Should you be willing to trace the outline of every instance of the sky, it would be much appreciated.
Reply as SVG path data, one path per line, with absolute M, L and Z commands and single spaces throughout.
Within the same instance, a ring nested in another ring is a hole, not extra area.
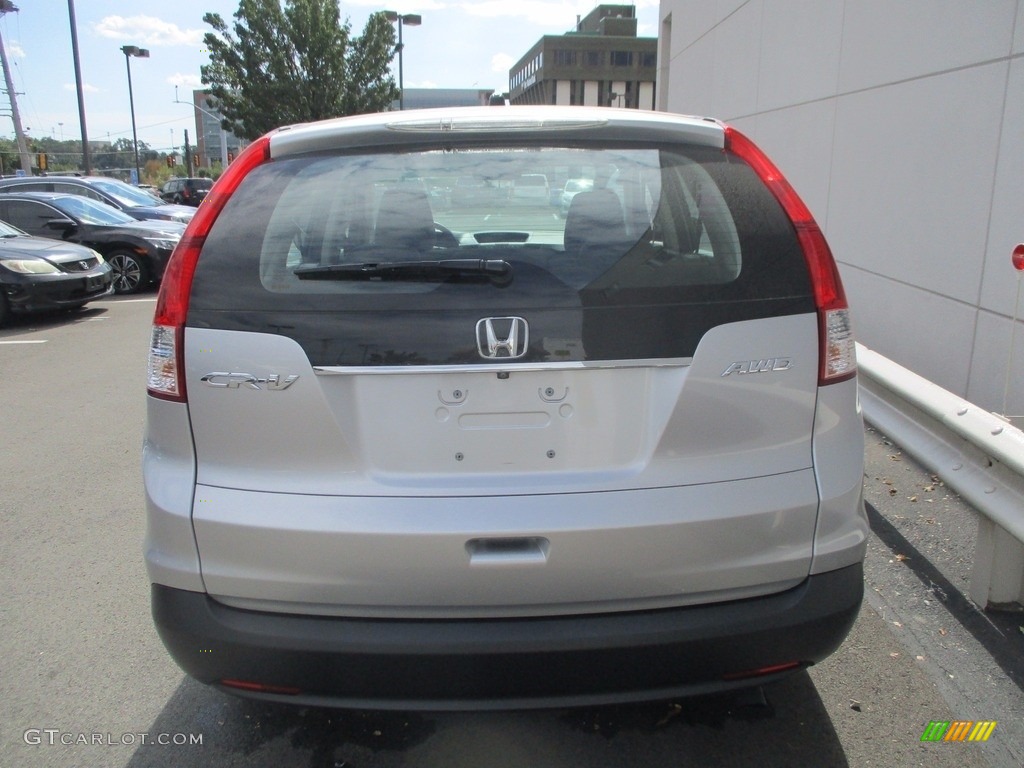
M 238 0 L 76 0 L 74 4 L 88 136 L 92 141 L 132 138 L 126 61 L 121 46 L 133 45 L 150 50 L 150 58 L 131 58 L 130 65 L 138 139 L 159 152 L 182 147 L 187 129 L 192 144 L 196 142 L 193 111 L 190 105 L 193 90 L 202 88 L 200 67 L 208 61 L 201 38 L 211 28 L 201 20 L 206 12 L 217 12 L 231 27 Z M 508 88 L 508 69 L 544 34 L 561 34 L 574 28 L 577 16 L 584 16 L 598 4 L 592 0 L 340 0 L 341 18 L 350 20 L 354 36 L 361 35 L 369 14 L 383 9 L 422 15 L 422 26 L 404 26 L 403 79 L 406 88 L 481 88 L 505 92 Z M 23 128 L 34 138 L 77 139 L 81 137 L 68 0 L 13 0 L 19 10 L 0 17 L 0 31 L 11 70 Z M 639 36 L 657 36 L 658 0 L 636 0 Z M 14 128 L 5 96 L 0 94 L 0 136 L 14 138 Z M 397 59 L 393 65 L 397 83 Z

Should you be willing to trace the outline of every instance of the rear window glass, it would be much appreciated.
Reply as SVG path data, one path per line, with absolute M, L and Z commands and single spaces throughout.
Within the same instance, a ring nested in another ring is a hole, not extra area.
M 679 154 L 654 149 L 470 149 L 399 154 L 325 157 L 287 162 L 293 168 L 266 168 L 272 176 L 284 171 L 290 176 L 269 219 L 259 256 L 262 286 L 272 292 L 365 292 L 364 281 L 302 279 L 309 266 L 368 264 L 441 259 L 505 257 L 537 263 L 577 290 L 599 278 L 636 287 L 728 283 L 738 278 L 744 266 L 737 229 L 717 185 L 700 163 Z M 556 189 L 567 188 L 572 200 L 550 197 L 548 179 L 556 179 Z M 379 281 L 376 291 L 404 290 L 394 281 Z M 541 167 L 546 173 L 523 173 Z
M 621 145 L 617 146 L 455 146 L 390 152 L 312 154 L 268 162 L 254 169 L 234 193 L 209 234 L 198 263 L 190 304 L 189 325 L 286 334 L 298 340 L 316 364 L 443 364 L 478 359 L 475 345 L 464 348 L 479 317 L 522 316 L 531 324 L 530 360 L 577 360 L 690 356 L 706 329 L 724 322 L 813 311 L 809 280 L 793 227 L 769 191 L 745 163 L 713 147 Z

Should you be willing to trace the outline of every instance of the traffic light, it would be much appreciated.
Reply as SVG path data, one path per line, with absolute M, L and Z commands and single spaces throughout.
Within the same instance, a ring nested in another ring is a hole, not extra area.
M 234 154 L 232 152 L 228 152 L 227 155 L 227 162 L 230 163 L 232 162 L 234 158 Z
M 176 166 L 176 155 L 170 154 L 166 156 L 166 164 L 168 167 L 172 167 Z
M 37 155 L 37 163 L 38 167 L 41 171 L 45 171 L 47 168 L 47 156 L 45 152 L 39 152 Z

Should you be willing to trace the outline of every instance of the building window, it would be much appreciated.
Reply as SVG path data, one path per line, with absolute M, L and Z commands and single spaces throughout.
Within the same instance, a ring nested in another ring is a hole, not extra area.
M 585 51 L 585 65 L 588 67 L 599 67 L 603 65 L 603 51 Z
M 652 68 L 656 67 L 657 61 L 657 55 L 653 52 L 642 52 L 640 55 L 640 66 L 644 68 Z
M 610 53 L 611 59 L 611 65 L 617 67 L 625 67 L 632 66 L 633 62 L 633 53 L 630 51 L 613 51 Z
M 557 66 L 568 66 L 575 65 L 576 61 L 576 51 L 563 49 L 555 49 L 553 52 L 553 63 Z

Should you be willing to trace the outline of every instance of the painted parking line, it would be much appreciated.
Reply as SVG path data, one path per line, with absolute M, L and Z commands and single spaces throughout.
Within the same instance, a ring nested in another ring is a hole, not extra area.
M 6 345 L 29 344 L 40 344 L 47 343 L 49 340 L 0 340 L 0 345 Z

